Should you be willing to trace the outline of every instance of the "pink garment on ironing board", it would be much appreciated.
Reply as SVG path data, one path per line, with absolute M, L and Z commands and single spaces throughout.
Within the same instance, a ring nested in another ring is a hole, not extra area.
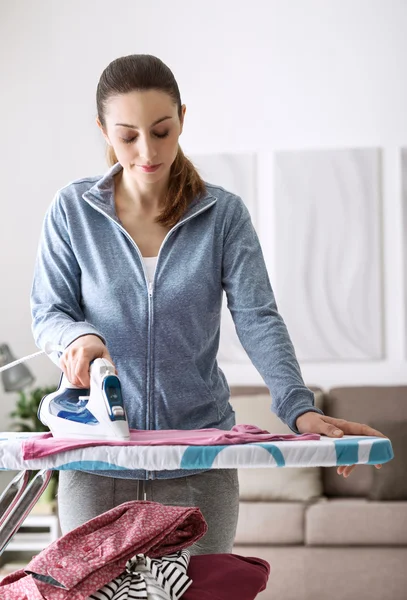
M 0 600 L 84 600 L 123 572 L 127 561 L 138 553 L 146 554 L 152 558 L 164 556 L 178 551 L 193 544 L 207 532 L 207 525 L 200 510 L 194 507 L 165 506 L 158 503 L 147 501 L 131 501 L 122 504 L 86 522 L 58 539 L 33 558 L 26 568 L 17 571 L 5 577 L 0 583 Z
M 24 460 L 36 459 L 69 450 L 94 446 L 132 446 L 145 445 L 149 446 L 178 445 L 198 446 L 244 444 L 265 442 L 288 441 L 297 441 L 320 440 L 320 434 L 272 434 L 255 426 L 242 424 L 236 425 L 230 430 L 222 430 L 213 428 L 196 430 L 130 430 L 131 438 L 127 441 L 118 441 L 54 438 L 50 432 L 24 441 L 23 446 L 23 456 Z

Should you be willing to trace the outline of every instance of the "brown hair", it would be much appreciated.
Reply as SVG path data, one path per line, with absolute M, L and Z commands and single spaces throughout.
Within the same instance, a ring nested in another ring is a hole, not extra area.
M 97 88 L 96 98 L 98 117 L 103 127 L 105 127 L 105 120 L 104 116 L 107 102 L 111 96 L 137 91 L 155 90 L 167 93 L 177 106 L 179 118 L 182 116 L 182 106 L 179 88 L 172 72 L 161 60 L 154 56 L 141 54 L 135 54 L 118 58 L 110 63 L 102 73 Z M 173 226 L 181 217 L 194 198 L 202 196 L 205 191 L 205 184 L 192 163 L 183 153 L 179 146 L 178 151 L 170 170 L 170 178 L 164 208 L 156 221 L 166 226 Z M 109 166 L 113 166 L 118 161 L 112 146 L 107 146 L 107 158 Z

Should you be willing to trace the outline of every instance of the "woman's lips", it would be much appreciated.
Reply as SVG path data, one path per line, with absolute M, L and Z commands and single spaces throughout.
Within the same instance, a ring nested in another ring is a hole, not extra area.
M 146 166 L 148 165 L 140 165 L 140 168 L 144 171 L 142 172 L 151 173 L 157 171 L 161 164 L 157 164 L 159 165 Z

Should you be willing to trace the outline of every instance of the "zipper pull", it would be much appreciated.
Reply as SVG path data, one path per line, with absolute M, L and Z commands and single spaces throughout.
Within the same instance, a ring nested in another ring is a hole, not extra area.
M 153 283 L 151 282 L 149 282 L 148 287 L 148 291 L 150 296 L 152 296 L 153 292 Z

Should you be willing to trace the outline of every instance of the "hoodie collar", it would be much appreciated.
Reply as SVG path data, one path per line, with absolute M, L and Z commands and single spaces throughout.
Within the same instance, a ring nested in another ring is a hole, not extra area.
M 114 176 L 123 168 L 120 163 L 116 163 L 88 190 L 82 196 L 85 200 L 94 205 L 97 209 L 101 210 L 118 222 L 119 222 L 116 212 L 114 202 Z M 191 216 L 216 200 L 215 196 L 211 195 L 206 188 L 204 196 L 194 199 L 189 205 L 181 220 Z

